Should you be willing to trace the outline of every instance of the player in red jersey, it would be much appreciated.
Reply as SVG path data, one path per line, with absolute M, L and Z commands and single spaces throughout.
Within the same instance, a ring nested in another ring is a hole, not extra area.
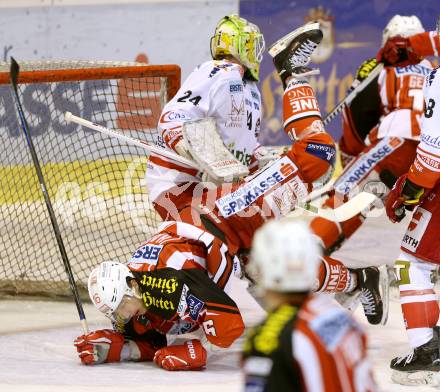
M 344 169 L 334 184 L 334 192 L 324 204 L 330 208 L 342 200 L 346 200 L 355 192 L 369 184 L 374 184 L 383 198 L 400 175 L 406 172 L 414 159 L 420 133 L 420 122 L 423 112 L 423 98 L 422 89 L 424 78 L 432 71 L 432 63 L 419 57 L 416 64 L 406 67 L 385 67 L 379 74 L 365 89 L 361 91 L 343 112 L 343 135 L 339 143 Z M 365 218 L 360 214 L 355 217 L 339 224 L 318 217 L 312 221 L 311 228 L 322 240 L 326 254 L 330 254 L 336 249 L 360 227 Z M 383 45 L 397 36 L 409 36 L 424 30 L 417 16 L 404 16 L 396 15 L 389 22 L 383 31 Z M 374 58 L 363 63 L 357 73 L 357 84 L 365 79 L 378 64 Z
M 440 145 L 438 141 L 440 137 L 440 78 L 438 68 L 430 73 L 425 81 L 424 87 L 425 109 L 422 125 L 421 140 L 417 149 L 417 154 L 408 172 L 399 178 L 389 196 L 386 205 L 388 218 L 395 223 L 399 221 L 405 216 L 405 209 L 414 210 L 411 221 L 401 243 L 401 252 L 395 264 L 399 287 L 401 305 L 411 349 L 408 354 L 392 360 L 393 378 L 396 382 L 410 385 L 435 383 L 435 378 L 440 368 L 439 337 L 439 328 L 437 324 L 439 317 L 439 307 L 430 274 L 440 265 L 440 248 L 438 238 L 440 215 Z M 424 54 L 438 54 L 440 47 L 440 19 L 437 23 L 437 32 L 424 33 L 407 38 L 401 38 L 388 42 L 384 50 L 378 54 L 381 59 L 396 66 L 413 62 L 415 57 Z

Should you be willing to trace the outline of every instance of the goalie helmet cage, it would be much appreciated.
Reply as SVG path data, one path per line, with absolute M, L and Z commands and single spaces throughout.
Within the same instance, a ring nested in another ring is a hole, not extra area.
M 82 296 L 86 297 L 87 277 L 92 268 L 104 260 L 126 261 L 133 251 L 153 233 L 160 220 L 149 201 L 144 181 L 147 159 L 144 150 L 82 127 L 74 123 L 66 124 L 63 113 L 69 111 L 78 116 L 120 131 L 139 139 L 152 143 L 157 132 L 156 126 L 164 104 L 175 95 L 180 85 L 180 67 L 176 65 L 147 65 L 140 63 L 76 61 L 21 62 L 18 87 L 25 114 L 62 235 L 74 275 Z M 21 294 L 60 296 L 71 296 L 68 281 L 29 151 L 20 128 L 18 115 L 15 109 L 9 75 L 9 64 L 0 61 L 0 295 Z

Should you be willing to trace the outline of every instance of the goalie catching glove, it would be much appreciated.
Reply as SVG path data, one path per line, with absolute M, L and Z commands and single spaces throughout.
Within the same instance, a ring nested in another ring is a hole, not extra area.
M 182 345 L 174 345 L 163 348 L 157 351 L 154 357 L 154 362 L 160 367 L 166 370 L 172 371 L 181 370 L 199 370 L 206 366 L 207 352 L 199 340 L 195 339 L 186 342 Z
M 232 155 L 232 154 L 226 147 L 217 131 L 215 120 L 209 117 L 203 119 L 185 122 L 182 128 L 183 137 L 188 151 L 194 160 L 199 166 L 200 170 L 207 174 L 209 179 L 218 184 L 235 181 L 249 174 L 248 168 Z
M 92 332 L 86 335 L 82 335 L 75 339 L 74 344 L 77 350 L 81 362 L 86 365 L 91 365 L 124 361 L 147 361 L 152 360 L 156 349 L 153 345 L 146 341 L 136 341 L 130 340 L 126 341 L 123 335 L 115 331 L 108 329 L 104 329 Z

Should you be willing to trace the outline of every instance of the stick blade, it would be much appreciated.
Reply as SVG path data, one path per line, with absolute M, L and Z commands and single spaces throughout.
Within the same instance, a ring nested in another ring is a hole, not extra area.
M 345 203 L 340 207 L 334 210 L 335 216 L 338 220 L 340 222 L 350 219 L 371 205 L 377 198 L 374 194 L 367 192 L 360 192 L 360 193 Z
M 375 195 L 368 192 L 361 192 L 355 196 L 351 199 L 339 207 L 334 209 L 326 208 L 318 208 L 311 206 L 313 208 L 305 208 L 310 212 L 323 218 L 335 222 L 343 222 L 352 218 L 370 206 L 377 198 Z

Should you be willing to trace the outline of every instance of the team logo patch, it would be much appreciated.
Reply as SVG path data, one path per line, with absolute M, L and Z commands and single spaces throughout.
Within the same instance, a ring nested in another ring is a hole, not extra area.
M 335 147 L 327 144 L 315 143 L 308 143 L 306 148 L 305 151 L 310 154 L 327 162 L 331 165 L 333 166 L 335 164 L 336 156 L 336 151 Z
M 286 157 L 283 157 L 275 162 L 269 167 L 231 193 L 224 196 L 216 201 L 216 205 L 223 217 L 228 217 L 238 213 L 246 208 L 262 195 L 275 188 L 286 179 L 292 175 L 297 169 L 290 159 Z
M 189 314 L 191 318 L 195 321 L 198 319 L 199 314 L 202 309 L 204 305 L 204 302 L 200 300 L 192 294 L 190 294 L 187 298 L 187 303 L 189 310 Z

